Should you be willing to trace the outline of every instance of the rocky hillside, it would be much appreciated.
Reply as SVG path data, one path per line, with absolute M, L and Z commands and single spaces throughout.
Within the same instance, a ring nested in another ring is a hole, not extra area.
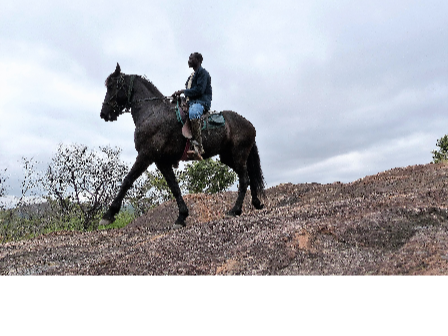
M 175 202 L 168 202 L 152 210 L 123 229 L 85 233 L 65 232 L 49 234 L 29 241 L 0 244 L 0 274 L 129 274 L 262 275 L 313 275 L 448 274 L 448 165 L 430 164 L 394 169 L 350 183 L 314 184 L 284 184 L 268 189 L 265 209 L 257 212 L 250 204 L 250 198 L 246 197 L 243 215 L 236 218 L 225 218 L 224 213 L 233 205 L 236 195 L 233 191 L 216 195 L 189 195 L 184 198 L 191 212 L 186 228 L 174 232 L 170 228 L 176 217 L 177 209 Z

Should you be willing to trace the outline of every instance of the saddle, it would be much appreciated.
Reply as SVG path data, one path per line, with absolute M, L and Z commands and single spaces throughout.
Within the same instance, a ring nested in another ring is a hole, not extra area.
M 191 160 L 187 153 L 190 148 L 190 140 L 192 139 L 191 126 L 190 121 L 188 116 L 188 112 L 189 106 L 185 99 L 179 99 L 176 105 L 175 110 L 178 122 L 182 123 L 182 134 L 187 140 L 185 149 L 183 154 L 181 158 L 182 161 Z M 225 127 L 225 120 L 221 112 L 220 112 L 205 110 L 201 118 L 203 125 L 201 129 L 202 131 L 206 130 L 210 130 L 216 128 Z
M 180 103 L 177 104 L 176 111 L 178 121 L 182 123 L 182 133 L 184 137 L 188 139 L 192 139 L 191 128 L 190 121 L 188 117 L 188 113 L 189 105 L 183 98 Z M 225 120 L 221 112 L 205 110 L 203 115 L 200 117 L 203 122 L 202 131 L 216 128 L 225 127 Z

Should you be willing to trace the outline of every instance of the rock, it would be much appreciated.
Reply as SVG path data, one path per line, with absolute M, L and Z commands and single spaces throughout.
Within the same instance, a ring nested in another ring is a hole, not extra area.
M 393 169 L 349 183 L 313 184 L 283 184 L 266 190 L 265 209 L 255 210 L 250 202 L 250 191 L 245 199 L 242 216 L 228 218 L 224 215 L 232 208 L 237 193 L 229 192 L 213 195 L 186 195 L 185 201 L 191 212 L 182 230 L 172 230 L 172 225 L 177 217 L 177 205 L 173 200 L 153 209 L 123 229 L 82 233 L 76 232 L 61 232 L 48 234 L 26 241 L 5 243 L 0 246 L 0 274 L 149 274 L 153 275 L 176 274 L 262 275 L 341 274 L 351 275 L 378 274 L 448 274 L 448 166 L 443 164 L 427 164 Z

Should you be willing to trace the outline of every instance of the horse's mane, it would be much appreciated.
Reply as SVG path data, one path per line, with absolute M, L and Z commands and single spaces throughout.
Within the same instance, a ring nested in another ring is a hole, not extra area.
M 151 92 L 155 95 L 161 97 L 163 97 L 163 95 L 153 83 L 148 79 L 147 79 L 145 75 L 141 76 L 138 75 L 137 77 L 139 77 L 142 81 L 142 82 L 150 92 Z
M 163 95 L 158 89 L 145 75 L 141 76 L 140 75 L 136 75 L 136 77 L 140 78 L 147 89 L 155 95 L 161 97 L 163 97 Z M 106 87 L 115 76 L 113 72 L 112 74 L 107 77 L 105 81 L 105 85 Z

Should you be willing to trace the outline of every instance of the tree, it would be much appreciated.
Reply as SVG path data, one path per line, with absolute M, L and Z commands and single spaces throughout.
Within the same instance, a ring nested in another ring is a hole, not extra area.
M 446 135 L 441 138 L 437 140 L 436 146 L 437 146 L 441 149 L 437 150 L 433 150 L 431 153 L 433 154 L 433 163 L 445 162 L 448 161 L 448 135 Z
M 61 144 L 46 170 L 37 172 L 35 168 L 36 162 L 32 159 L 22 158 L 25 176 L 21 186 L 21 195 L 16 202 L 15 207 L 1 213 L 0 224 L 0 241 L 5 241 L 30 237 L 46 232 L 50 232 L 58 230 L 84 230 L 97 229 L 100 217 L 117 193 L 121 183 L 128 170 L 127 165 L 120 161 L 119 156 L 121 150 L 117 148 L 101 147 L 97 150 L 90 150 L 84 145 L 70 145 L 66 146 Z M 4 178 L 0 176 L 0 194 L 4 193 Z
M 99 216 L 112 201 L 119 189 L 121 182 L 128 171 L 128 166 L 119 160 L 120 148 L 99 147 L 99 151 L 89 150 L 87 146 L 74 144 L 67 146 L 61 144 L 48 167 L 44 184 L 49 201 L 56 201 L 62 215 L 69 219 L 76 216 L 81 219 L 84 230 L 97 228 Z
M 4 176 L 3 173 L 0 173 L 0 198 L 4 196 L 5 196 L 7 188 L 6 182 L 7 178 L 6 173 L 7 169 L 5 169 L 2 171 L 6 174 Z M 0 209 L 1 211 L 4 207 L 4 205 L 2 201 L 0 199 Z
M 11 207 L 12 203 L 12 199 L 10 199 L 8 209 L 3 210 L 0 220 L 0 241 L 6 241 L 35 235 L 43 229 L 52 220 L 46 216 L 43 216 L 42 196 L 39 194 L 40 190 L 42 174 L 35 170 L 35 166 L 38 162 L 33 159 L 27 159 L 22 156 L 22 163 L 25 175 L 21 185 L 21 193 L 20 197 L 14 199 L 14 207 Z
M 21 196 L 17 199 L 15 207 L 0 212 L 0 242 L 35 236 L 42 233 L 60 230 L 85 230 L 98 229 L 99 219 L 118 192 L 121 184 L 128 171 L 128 166 L 119 159 L 120 148 L 101 147 L 97 150 L 91 150 L 85 145 L 66 145 L 60 144 L 46 170 L 35 170 L 37 162 L 32 159 L 21 158 L 25 174 L 21 187 Z M 220 162 L 210 159 L 186 164 L 184 170 L 176 170 L 175 174 L 182 193 L 215 193 L 225 191 L 236 181 L 236 174 Z M 134 184 L 128 192 L 124 202 L 132 205 L 135 214 L 123 211 L 125 226 L 135 216 L 141 215 L 151 208 L 174 197 L 160 171 L 146 171 Z M 6 168 L 0 175 L 0 197 L 6 195 Z
M 212 194 L 225 191 L 236 182 L 237 176 L 227 165 L 225 165 L 218 161 L 211 159 L 201 161 L 197 161 L 187 164 L 185 168 L 185 181 L 187 190 L 191 193 L 199 193 L 203 192 Z
M 5 196 L 6 188 L 7 187 L 6 184 L 7 177 L 2 174 L 0 174 L 0 197 L 1 197 Z M 4 173 L 6 173 L 7 169 L 4 169 Z

